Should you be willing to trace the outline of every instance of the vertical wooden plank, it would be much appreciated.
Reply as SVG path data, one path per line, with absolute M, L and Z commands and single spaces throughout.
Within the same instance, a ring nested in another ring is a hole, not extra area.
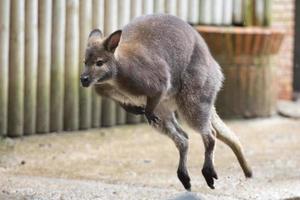
M 271 9 L 271 0 L 264 0 L 264 26 L 270 26 L 271 24 L 271 17 L 272 13 L 270 12 L 272 12 Z
M 79 49 L 79 74 L 82 71 L 84 66 L 83 61 L 85 57 L 85 52 L 87 40 L 89 34 L 92 28 L 92 0 L 80 0 L 79 13 L 80 34 Z M 86 88 L 80 87 L 79 92 L 79 128 L 82 129 L 86 129 L 91 127 L 91 122 L 92 112 L 91 108 L 92 104 L 91 94 L 92 88 Z
M 243 113 L 247 108 L 247 92 L 248 78 L 247 74 L 248 70 L 248 66 L 245 64 L 244 64 L 237 67 L 239 71 L 239 75 L 238 77 L 239 81 L 238 85 L 239 93 L 239 101 L 238 112 L 239 114 L 243 114 Z
M 141 15 L 142 15 L 142 6 L 143 8 L 142 4 L 144 2 L 142 2 L 143 0 L 131 0 L 131 19 L 133 19 Z
M 223 0 L 212 0 L 212 12 L 211 10 L 212 16 L 212 24 L 217 25 L 221 25 L 223 20 L 222 17 L 223 19 Z
M 233 0 L 224 0 L 223 5 L 223 22 L 222 22 L 223 24 L 229 26 L 227 25 L 232 25 L 233 9 Z
M 154 12 L 157 13 L 164 13 L 165 11 L 165 0 L 154 0 Z
M 177 13 L 177 0 L 165 0 L 165 12 L 172 15 L 176 15 Z
M 188 22 L 192 24 L 198 24 L 199 22 L 200 17 L 199 16 L 199 8 L 200 0 L 189 0 L 189 4 L 188 11 L 189 15 L 188 16 Z
M 233 3 L 233 24 L 236 25 L 242 25 L 243 23 L 243 0 L 234 0 Z
M 254 25 L 259 26 L 263 26 L 264 22 L 264 0 L 254 0 Z
M 0 2 L 0 136 L 2 135 L 6 135 L 7 131 L 7 122 L 8 92 L 8 84 L 9 78 L 8 80 L 9 74 L 9 37 L 10 31 L 9 33 L 10 11 L 10 0 L 3 0 L 1 1 Z
M 248 26 L 254 25 L 253 24 L 253 0 L 244 0 L 243 3 L 243 25 Z
M 121 29 L 122 29 L 122 27 L 129 23 L 130 19 L 130 0 L 119 0 L 118 3 L 118 28 Z M 127 123 L 126 122 L 126 112 L 123 108 L 118 105 L 117 104 L 116 123 L 120 125 Z
M 131 4 L 130 0 L 118 0 L 118 28 L 121 29 L 126 25 L 129 23 L 130 19 L 130 10 Z
M 210 0 L 202 0 L 200 1 L 199 16 L 199 21 L 201 24 L 210 25 L 212 22 L 212 17 L 211 13 L 212 7 L 212 1 Z
M 105 11 L 104 30 L 104 35 L 107 36 L 117 29 L 118 24 L 116 15 L 117 13 L 117 0 L 105 0 Z M 102 125 L 105 126 L 112 126 L 116 124 L 116 107 L 115 103 L 111 100 L 103 97 L 102 102 Z
M 11 11 L 10 38 L 9 63 L 9 88 L 8 111 L 8 128 L 7 135 L 12 137 L 19 136 L 23 135 L 23 127 L 24 117 L 23 113 L 24 105 L 24 34 L 25 4 L 24 0 L 11 0 Z
M 36 127 L 36 93 L 37 73 L 38 51 L 37 53 L 38 43 L 38 0 L 32 0 L 30 1 L 26 1 L 25 22 L 25 85 L 24 108 L 24 134 L 31 134 L 35 133 Z
M 152 14 L 154 10 L 154 4 L 153 0 L 143 0 L 143 15 L 145 15 Z
M 98 28 L 103 32 L 104 30 L 104 0 L 93 0 L 92 13 L 93 17 L 92 18 L 92 23 L 93 29 Z M 102 110 L 102 98 L 97 94 L 93 88 L 92 89 L 92 127 L 96 128 L 101 126 L 102 122 L 102 114 L 101 116 Z
M 154 13 L 153 12 L 154 7 L 153 3 L 153 0 L 143 0 L 142 14 L 145 15 Z M 146 118 L 145 117 L 141 117 L 141 121 L 144 122 L 146 121 Z
M 38 133 L 44 133 L 49 132 L 50 118 L 50 78 L 51 56 L 51 34 L 52 4 L 52 0 L 46 0 L 44 1 L 40 1 L 38 7 L 38 13 L 39 17 L 38 22 L 39 29 L 38 38 L 39 36 L 38 45 L 38 81 L 37 86 L 38 84 L 37 91 L 37 114 L 36 116 L 38 120 L 37 126 L 36 128 Z
M 142 13 L 142 0 L 131 0 L 131 19 L 133 19 L 141 15 Z M 130 124 L 136 124 L 140 122 L 141 122 L 141 116 L 136 115 L 129 113 L 127 113 L 126 120 L 127 123 Z
M 188 20 L 188 1 L 186 0 L 177 0 L 177 16 L 183 20 L 186 21 Z
M 77 130 L 79 126 L 79 69 L 78 60 L 79 50 L 78 52 L 79 46 L 79 0 L 67 0 L 66 3 L 67 8 L 66 13 L 66 35 L 65 58 L 65 87 L 64 122 L 64 129 L 69 131 L 70 130 Z
M 53 6 L 52 37 L 52 46 L 51 51 L 52 49 L 51 62 L 51 95 L 50 118 L 50 131 L 63 131 L 64 117 L 63 119 L 64 111 L 64 83 L 65 69 L 64 71 L 65 63 L 65 25 L 66 4 L 65 0 L 53 0 Z

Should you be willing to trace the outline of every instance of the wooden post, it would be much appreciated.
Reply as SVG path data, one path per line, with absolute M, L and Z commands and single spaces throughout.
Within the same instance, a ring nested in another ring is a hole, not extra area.
M 190 0 L 189 3 L 189 9 L 188 22 L 192 24 L 198 24 L 199 22 L 199 5 L 200 1 L 198 0 Z
M 165 11 L 165 0 L 154 0 L 154 12 L 157 13 L 164 13 Z
M 36 127 L 36 103 L 37 73 L 38 51 L 37 53 L 38 45 L 38 0 L 32 0 L 30 1 L 26 1 L 25 22 L 25 85 L 24 108 L 24 134 L 31 134 L 35 133 Z
M 177 16 L 185 21 L 189 20 L 188 19 L 188 1 L 186 0 L 177 0 Z
M 39 1 L 38 9 L 39 19 L 38 18 L 39 29 L 38 38 L 39 36 L 38 47 L 38 66 L 37 101 L 37 116 L 38 121 L 36 129 L 38 133 L 44 133 L 49 132 L 50 112 L 50 85 L 51 51 L 51 33 L 52 5 L 52 1 L 50 0 Z
M 10 17 L 10 0 L 3 0 L 1 1 L 0 2 L 0 136 L 2 135 L 6 135 L 7 131 L 7 114 L 8 100 L 8 96 L 9 66 L 9 37 L 10 31 L 9 33 Z
M 201 24 L 210 25 L 212 22 L 212 16 L 211 12 L 212 8 L 212 1 L 210 0 L 201 0 L 200 3 L 200 10 L 199 8 L 200 16 L 199 14 L 200 22 Z
M 64 79 L 65 73 L 64 75 L 65 69 L 64 71 L 65 63 L 65 27 L 66 23 L 65 19 L 66 9 L 66 4 L 65 0 L 53 0 L 53 16 L 52 27 L 53 31 L 52 32 L 52 46 L 51 51 L 52 49 L 51 62 L 51 89 L 50 124 L 50 131 L 63 131 L 64 117 Z
M 25 2 L 22 0 L 11 0 L 11 23 L 10 30 L 11 28 L 10 37 L 9 64 L 10 64 L 9 71 L 9 88 L 8 111 L 8 127 L 7 135 L 12 137 L 19 136 L 23 135 L 24 109 L 24 48 L 24 34 L 25 6 Z
M 223 25 L 228 25 L 226 26 L 232 25 L 233 9 L 233 0 L 224 0 L 223 3 L 223 22 L 222 20 Z
M 92 28 L 92 0 L 80 0 L 80 18 L 79 16 L 80 29 L 79 60 L 79 74 L 80 74 L 84 67 L 84 65 L 83 61 L 85 58 L 85 48 L 86 50 L 88 36 Z M 93 88 L 84 88 L 80 86 L 79 95 L 79 128 L 82 129 L 86 129 L 91 127 L 92 108 L 91 89 Z
M 143 15 L 145 15 L 152 14 L 154 10 L 154 4 L 153 0 L 143 0 Z
M 271 0 L 265 0 L 264 3 L 265 1 L 264 8 L 264 26 L 270 26 L 271 24 L 271 11 L 272 13 L 271 8 Z
M 142 15 L 142 0 L 131 0 L 131 19 L 133 19 L 141 15 Z M 136 124 L 140 122 L 141 122 L 141 116 L 130 114 L 132 113 L 127 113 L 126 120 L 127 123 L 130 124 Z
M 117 21 L 117 17 L 116 17 L 118 9 L 117 4 L 117 0 L 105 0 L 105 10 L 104 31 L 104 35 L 107 36 L 112 33 L 112 32 L 117 30 L 118 25 Z M 116 124 L 116 104 L 111 100 L 103 97 L 102 102 L 102 125 L 105 126 L 112 126 Z
M 121 29 L 126 25 L 129 23 L 130 19 L 130 12 L 131 12 L 130 10 L 131 4 L 130 0 L 118 0 L 118 28 Z
M 92 29 L 99 28 L 103 33 L 104 29 L 104 0 L 93 0 L 92 13 Z M 102 122 L 102 101 L 101 97 L 97 94 L 93 88 L 92 89 L 92 127 L 96 128 L 101 126 Z
M 130 19 L 130 0 L 118 0 L 118 29 L 122 29 L 125 25 L 129 23 Z M 125 124 L 126 122 L 126 112 L 123 108 L 118 105 L 117 104 L 116 113 L 116 123 L 120 125 Z
M 176 16 L 177 12 L 177 1 L 175 0 L 165 0 L 165 12 L 172 15 Z
M 243 1 L 241 0 L 234 0 L 233 5 L 233 24 L 236 25 L 242 25 L 243 23 Z
M 245 26 L 252 26 L 253 24 L 253 6 L 254 8 L 253 3 L 254 3 L 253 0 L 244 0 L 243 3 L 243 13 L 244 21 L 243 19 L 244 25 Z
M 142 5 L 143 1 L 142 3 L 143 0 L 131 0 L 131 19 L 133 19 L 141 15 L 142 15 Z
M 213 0 L 212 3 L 212 24 L 217 25 L 221 25 L 223 20 L 222 17 L 223 19 L 223 0 Z
M 253 13 L 254 15 L 253 20 L 254 20 L 253 24 L 257 26 L 263 26 L 264 24 L 264 0 L 254 0 L 254 13 Z
M 67 0 L 66 21 L 66 31 L 65 66 L 65 87 L 64 122 L 64 126 L 65 130 L 77 130 L 79 126 L 79 66 L 78 60 L 79 52 L 79 34 L 78 36 L 79 30 L 79 0 Z

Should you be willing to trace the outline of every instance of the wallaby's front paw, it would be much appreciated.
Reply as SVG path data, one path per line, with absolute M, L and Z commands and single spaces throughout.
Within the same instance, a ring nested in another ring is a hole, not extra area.
M 150 112 L 152 113 L 146 112 L 145 111 L 145 115 L 147 119 L 149 124 L 152 125 L 158 124 L 160 120 L 159 117 L 157 117 L 154 113 Z
M 207 184 L 211 189 L 215 189 L 214 184 L 214 179 L 218 179 L 217 173 L 216 172 L 213 167 L 205 167 L 202 169 L 202 173 L 207 183 Z
M 140 106 L 128 106 L 129 113 L 130 112 L 133 114 L 140 115 L 145 114 L 145 108 Z

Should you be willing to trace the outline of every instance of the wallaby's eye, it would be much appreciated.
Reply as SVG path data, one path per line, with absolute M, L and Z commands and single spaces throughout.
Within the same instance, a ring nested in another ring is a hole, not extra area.
M 104 62 L 102 60 L 98 60 L 96 63 L 96 64 L 98 67 L 102 66 Z

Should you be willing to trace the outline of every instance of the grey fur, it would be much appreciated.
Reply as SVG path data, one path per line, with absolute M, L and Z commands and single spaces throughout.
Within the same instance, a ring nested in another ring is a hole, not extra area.
M 97 92 L 101 95 L 109 97 L 120 103 L 128 111 L 132 110 L 136 113 L 144 113 L 151 125 L 172 139 L 179 151 L 180 158 L 177 174 L 186 189 L 190 190 L 190 179 L 186 165 L 188 146 L 188 137 L 174 117 L 175 110 L 181 115 L 188 125 L 201 134 L 205 148 L 205 158 L 202 172 L 209 187 L 214 188 L 214 181 L 217 177 L 213 163 L 213 155 L 215 144 L 215 137 L 222 136 L 224 132 L 219 128 L 222 121 L 218 118 L 214 108 L 214 103 L 218 92 L 222 86 L 223 76 L 220 67 L 211 55 L 202 37 L 188 24 L 176 17 L 169 15 L 150 15 L 136 18 L 121 31 L 117 31 L 106 38 L 98 37 L 90 37 L 86 54 L 86 66 L 82 76 L 83 86 L 94 84 Z M 238 140 L 232 140 L 233 137 L 224 137 L 223 141 L 233 148 L 229 143 L 234 143 L 239 150 L 234 150 L 242 165 L 245 173 L 251 171 L 245 160 Z M 102 66 L 96 66 L 99 61 Z M 84 82 L 89 79 L 88 83 Z

